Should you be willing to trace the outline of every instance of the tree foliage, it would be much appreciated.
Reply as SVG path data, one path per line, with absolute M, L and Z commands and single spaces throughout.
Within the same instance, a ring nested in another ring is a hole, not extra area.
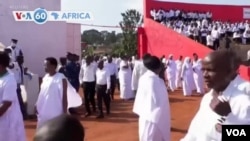
M 127 54 L 128 55 L 132 55 L 136 54 L 137 46 L 137 28 L 141 21 L 141 14 L 137 11 L 133 9 L 129 10 L 128 10 L 123 13 L 121 13 L 122 19 L 122 20 L 119 24 L 122 30 L 122 33 L 117 33 L 114 31 L 108 32 L 110 31 L 99 31 L 94 29 L 83 31 L 81 40 L 86 43 L 88 47 L 85 50 L 85 54 L 93 54 L 94 50 L 99 48 L 102 47 L 108 48 L 112 48 L 112 53 L 118 55 L 123 55 Z
M 82 33 L 82 37 L 81 39 L 83 43 L 84 41 L 87 45 L 94 46 L 109 46 L 118 42 L 122 40 L 122 36 L 121 33 L 116 34 L 116 32 L 114 31 L 111 32 L 107 31 L 103 30 L 105 31 L 100 31 L 100 32 L 94 29 L 90 29 L 92 30 L 87 30 Z
M 136 54 L 137 46 L 137 28 L 141 21 L 141 19 L 142 15 L 136 10 L 134 9 L 130 9 L 121 14 L 123 20 L 119 23 L 123 33 L 123 43 L 122 41 L 123 46 L 123 50 L 126 54 L 131 55 L 132 55 Z

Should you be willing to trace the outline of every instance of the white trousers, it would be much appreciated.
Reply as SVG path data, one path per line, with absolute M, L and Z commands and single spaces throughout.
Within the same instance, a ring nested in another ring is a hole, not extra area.
M 164 141 L 164 140 L 162 136 L 160 131 L 154 123 L 148 121 L 141 118 L 139 118 L 139 141 Z

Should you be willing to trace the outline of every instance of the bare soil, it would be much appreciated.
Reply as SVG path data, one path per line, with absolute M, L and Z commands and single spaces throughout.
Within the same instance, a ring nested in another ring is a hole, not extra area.
M 114 101 L 112 101 L 112 107 L 111 114 L 103 119 L 96 119 L 94 115 L 90 117 L 86 118 L 81 118 L 81 121 L 85 128 L 86 132 L 86 136 L 85 141 L 138 141 L 138 119 L 136 115 L 132 113 L 133 101 L 123 101 L 119 99 L 119 95 L 117 94 Z M 169 93 L 171 108 L 172 126 L 171 137 L 171 141 L 179 141 L 185 134 L 187 130 L 191 120 L 198 109 L 201 97 L 197 96 L 187 97 L 183 97 L 181 89 L 173 93 Z M 36 121 L 29 120 L 25 122 L 26 132 L 28 139 L 28 141 L 32 141 L 35 132 L 36 126 Z

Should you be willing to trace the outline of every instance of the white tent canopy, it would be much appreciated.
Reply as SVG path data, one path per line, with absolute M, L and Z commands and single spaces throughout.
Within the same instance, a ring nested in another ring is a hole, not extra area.
M 200 4 L 204 4 L 219 5 L 231 5 L 246 6 L 250 6 L 250 0 L 156 0 L 154 1 L 171 2 L 176 2 L 185 3 Z

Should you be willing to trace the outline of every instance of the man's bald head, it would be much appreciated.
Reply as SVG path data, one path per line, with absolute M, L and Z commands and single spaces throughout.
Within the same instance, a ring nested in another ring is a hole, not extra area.
M 83 127 L 78 119 L 72 116 L 68 115 L 61 115 L 47 122 L 45 125 L 38 129 L 36 133 L 33 141 L 84 141 L 85 132 Z
M 237 56 L 236 53 L 230 50 L 218 50 L 211 53 L 204 58 L 202 62 L 202 67 L 204 79 L 205 82 L 209 88 L 212 88 L 219 92 L 219 91 L 223 91 L 228 85 L 237 75 L 237 71 L 239 67 L 240 63 L 240 61 Z
M 224 49 L 220 49 L 222 50 L 217 50 L 213 52 L 212 52 L 206 56 L 203 60 L 204 61 L 210 62 L 213 63 L 213 64 L 216 68 L 220 68 L 224 70 L 237 70 L 239 67 L 241 63 L 240 59 L 235 52 L 236 51 Z

